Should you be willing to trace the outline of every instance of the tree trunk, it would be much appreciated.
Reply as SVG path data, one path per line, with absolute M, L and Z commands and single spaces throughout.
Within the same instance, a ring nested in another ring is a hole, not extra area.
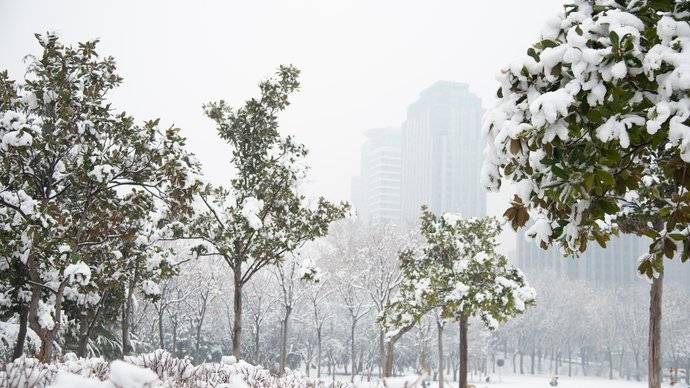
M 159 348 L 161 349 L 165 349 L 164 337 L 163 324 L 163 317 L 164 307 L 161 307 L 161 311 L 159 313 L 158 321 L 159 341 Z
M 391 336 L 385 344 L 384 365 L 383 373 L 383 377 L 391 377 L 392 375 L 394 363 L 394 348 L 395 344 L 402 336 L 413 328 L 415 324 L 411 324 L 405 327 L 404 327 L 398 331 L 395 335 Z
M 55 338 L 60 329 L 61 323 L 62 305 L 64 293 L 64 289 L 66 285 L 66 282 L 62 282 L 59 287 L 55 296 L 53 321 L 54 325 L 51 330 L 41 330 L 40 337 L 42 342 L 38 357 L 39 360 L 44 363 L 48 363 L 52 360 L 52 356 Z M 60 272 L 60 276 L 64 275 Z
M 350 382 L 354 384 L 354 379 L 356 371 L 355 356 L 356 358 L 355 337 L 356 322 L 353 317 L 351 324 L 351 364 L 352 362 L 351 375 Z
M 536 351 L 533 345 L 530 356 L 530 374 L 533 375 L 535 374 L 535 363 Z
M 129 355 L 132 350 L 132 348 L 129 330 L 129 317 L 127 312 L 128 310 L 128 301 L 126 300 L 123 304 L 121 314 L 121 324 L 122 346 L 122 350 L 123 356 Z
M 29 323 L 30 305 L 22 301 L 19 310 L 19 328 L 11 359 L 11 360 L 15 360 L 23 355 Z M 18 262 L 17 265 L 18 266 L 17 271 L 18 277 L 23 281 L 31 277 L 29 269 L 33 262 L 33 255 L 30 255 L 25 264 Z M 33 296 L 35 292 L 40 296 L 41 289 L 31 284 L 32 297 L 29 303 L 33 302 Z
M 22 303 L 19 313 L 19 328 L 11 359 L 12 360 L 19 358 L 23 355 L 25 345 L 25 341 L 28 330 L 28 323 L 29 307 L 26 303 Z
M 379 349 L 379 378 L 383 377 L 383 373 L 385 360 L 385 348 L 384 344 L 385 340 L 385 333 L 383 329 L 381 329 L 379 333 L 379 345 L 378 343 Z
M 444 388 L 444 362 L 443 341 L 443 323 L 438 321 L 437 320 L 438 344 L 438 388 Z
M 317 328 L 317 379 L 321 379 L 321 370 L 322 348 L 322 342 L 321 327 Z
M 78 357 L 86 357 L 87 348 L 88 344 L 89 336 L 89 322 L 88 315 L 82 317 L 79 326 L 79 336 L 77 354 Z
M 611 349 L 609 348 L 607 348 L 607 355 L 609 366 L 609 379 L 612 380 L 613 380 L 613 369 L 614 371 L 613 362 L 613 354 Z
M 238 361 L 241 357 L 241 343 L 242 321 L 242 288 L 243 286 L 241 276 L 241 268 L 238 264 L 237 268 L 233 268 L 234 279 L 233 300 L 234 303 L 233 308 L 234 313 L 233 322 L 232 345 L 232 352 Z
M 128 284 L 127 295 L 126 299 L 123 305 L 122 318 L 122 349 L 123 355 L 129 355 L 133 350 L 130 334 L 130 322 L 132 311 L 134 288 L 138 281 L 138 268 L 135 267 L 133 280 Z
M 570 343 L 568 343 L 568 377 L 572 377 L 573 375 L 573 349 L 570 347 Z
M 291 308 L 287 307 L 285 313 L 282 323 L 281 332 L 281 339 L 280 364 L 280 373 L 282 374 L 285 370 L 286 365 L 287 361 L 287 340 L 289 332 L 289 319 L 291 312 Z
M 587 376 L 586 361 L 586 351 L 584 347 L 581 347 L 580 350 L 581 365 L 582 371 L 583 376 Z
M 178 322 L 176 318 L 174 321 L 173 319 L 172 340 L 172 347 L 171 352 L 173 356 L 176 356 L 177 344 L 177 332 Z
M 661 333 L 662 305 L 663 283 L 663 273 L 657 278 L 653 279 L 650 291 L 649 324 L 649 331 L 648 346 L 649 350 L 648 361 L 648 388 L 660 388 L 662 379 L 661 368 Z
M 465 315 L 461 315 L 459 323 L 459 361 L 460 365 L 459 370 L 459 388 L 467 388 L 468 378 L 468 340 L 467 336 L 468 328 L 468 319 Z
M 259 360 L 260 360 L 260 324 L 257 323 L 259 322 L 255 322 L 254 327 L 255 331 L 254 340 L 254 361 L 257 365 L 261 364 Z

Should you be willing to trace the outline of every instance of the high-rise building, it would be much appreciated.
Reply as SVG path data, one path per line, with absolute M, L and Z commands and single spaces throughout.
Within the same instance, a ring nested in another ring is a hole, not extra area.
M 426 205 L 435 213 L 452 212 L 459 212 L 466 216 L 484 216 L 486 212 L 486 195 L 479 182 L 479 176 L 482 160 L 482 151 L 484 143 L 480 132 L 482 115 L 481 100 L 468 90 L 468 84 L 443 81 L 439 81 L 421 92 L 418 100 L 407 108 L 407 117 L 402 129 L 402 172 L 401 201 L 403 222 L 416 223 L 419 218 L 421 205 Z
M 354 207 L 360 217 L 373 223 L 386 224 L 399 224 L 401 220 L 401 205 L 400 201 L 401 187 L 401 144 L 399 128 L 377 128 L 366 131 L 365 135 L 367 139 L 362 148 L 361 155 L 361 175 L 352 179 L 352 199 Z

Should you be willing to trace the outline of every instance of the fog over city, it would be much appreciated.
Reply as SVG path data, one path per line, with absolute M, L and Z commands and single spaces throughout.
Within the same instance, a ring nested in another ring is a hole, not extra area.
M 690 203 L 690 0 L 429 0 L 96 1 L 0 0 L 0 388 L 304 387 L 355 388 L 531 388 L 536 387 L 629 388 L 690 387 Z
M 294 64 L 302 71 L 301 90 L 294 96 L 292 105 L 281 118 L 281 127 L 309 147 L 312 192 L 326 195 L 333 200 L 349 200 L 350 178 L 359 169 L 359 149 L 364 140 L 363 131 L 374 127 L 398 125 L 404 120 L 406 107 L 415 100 L 420 91 L 438 80 L 465 82 L 482 98 L 486 106 L 493 103 L 496 87 L 495 77 L 499 68 L 521 54 L 537 38 L 546 15 L 555 14 L 562 6 L 555 1 L 530 0 L 530 11 L 517 1 L 471 2 L 432 1 L 422 4 L 411 1 L 278 1 L 251 2 L 144 2 L 136 1 L 102 2 L 2 1 L 0 7 L 4 22 L 0 24 L 3 47 L 0 60 L 15 77 L 24 73 L 23 57 L 38 50 L 33 33 L 55 31 L 68 42 L 99 38 L 102 53 L 114 56 L 125 82 L 113 95 L 113 104 L 142 119 L 159 117 L 182 128 L 189 141 L 189 147 L 203 162 L 206 175 L 216 183 L 228 178 L 227 146 L 214 140 L 212 123 L 203 114 L 201 104 L 221 98 L 235 105 L 254 95 L 257 83 L 281 64 Z

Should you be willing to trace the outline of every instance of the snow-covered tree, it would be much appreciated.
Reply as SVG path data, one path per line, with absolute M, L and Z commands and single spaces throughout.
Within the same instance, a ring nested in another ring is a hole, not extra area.
M 188 204 L 194 191 L 197 164 L 184 149 L 184 139 L 176 128 L 161 130 L 156 119 L 137 126 L 132 118 L 122 113 L 115 113 L 106 99 L 107 93 L 121 83 L 112 57 L 100 57 L 96 52 L 96 41 L 79 44 L 76 48 L 63 45 L 54 34 L 36 35 L 43 51 L 39 57 L 30 57 L 27 75 L 23 83 L 12 82 L 4 71 L 0 76 L 0 182 L 1 267 L 10 279 L 2 284 L 3 292 L 13 293 L 10 309 L 17 313 L 21 329 L 15 355 L 19 356 L 27 323 L 43 339 L 39 357 L 49 361 L 63 321 L 63 306 L 66 299 L 95 304 L 101 296 L 89 290 L 94 273 L 119 260 L 120 243 L 130 236 L 122 227 L 124 221 L 145 219 L 158 207 L 176 209 L 171 214 L 189 214 Z
M 318 283 L 318 270 L 311 259 L 303 258 L 296 255 L 281 263 L 273 271 L 278 286 L 279 292 L 275 299 L 277 300 L 281 308 L 282 315 L 280 319 L 281 328 L 280 355 L 279 361 L 281 374 L 287 366 L 288 339 L 290 326 L 290 321 L 296 307 L 304 297 L 308 290 L 304 283 L 312 280 Z
M 295 252 L 307 242 L 325 235 L 331 222 L 341 218 L 348 212 L 349 204 L 333 204 L 320 197 L 315 206 L 309 206 L 304 196 L 299 191 L 299 186 L 306 175 L 307 169 L 304 160 L 308 150 L 290 137 L 282 137 L 278 129 L 278 113 L 287 108 L 290 95 L 299 88 L 298 70 L 291 66 L 281 66 L 274 78 L 270 78 L 259 85 L 261 97 L 249 99 L 243 107 L 234 110 L 222 100 L 205 106 L 206 114 L 216 123 L 218 133 L 232 148 L 231 164 L 234 175 L 228 188 L 207 186 L 200 195 L 205 208 L 195 220 L 192 234 L 206 242 L 197 249 L 200 255 L 220 256 L 225 260 L 233 273 L 234 290 L 233 355 L 240 357 L 242 324 L 242 288 L 254 275 L 265 267 L 278 264 L 288 255 Z
M 465 388 L 467 383 L 467 322 L 470 316 L 478 316 L 490 328 L 495 328 L 499 323 L 523 312 L 534 300 L 535 292 L 528 284 L 522 272 L 508 263 L 506 258 L 496 252 L 496 239 L 501 229 L 497 219 L 489 217 L 464 219 L 459 215 L 448 213 L 439 218 L 423 206 L 420 230 L 425 243 L 418 250 L 405 250 L 400 256 L 400 264 L 403 274 L 399 297 L 391 302 L 380 319 L 393 333 L 418 321 L 435 308 L 440 308 L 442 317 L 458 321 L 460 326 L 460 387 Z
M 488 138 L 482 182 L 490 189 L 497 190 L 504 179 L 517 185 L 517 195 L 505 214 L 515 228 L 523 227 L 531 217 L 535 219 L 527 232 L 542 247 L 557 243 L 568 253 L 584 252 L 592 239 L 604 247 L 612 234 L 619 231 L 650 237 L 649 252 L 640 259 L 638 271 L 652 279 L 650 321 L 649 387 L 658 388 L 660 384 L 660 330 L 662 285 L 664 258 L 678 257 L 685 262 L 690 256 L 690 205 L 688 165 L 690 161 L 690 3 L 686 1 L 576 0 L 567 3 L 563 13 L 549 22 L 542 34 L 542 40 L 527 50 L 527 55 L 501 70 L 497 106 L 488 112 L 484 125 Z
M 364 276 L 362 272 L 352 268 L 348 271 L 340 271 L 334 275 L 336 285 L 337 289 L 336 293 L 338 302 L 344 313 L 344 317 L 349 325 L 350 358 L 351 368 L 350 381 L 354 383 L 354 379 L 356 372 L 356 354 L 357 347 L 356 342 L 357 326 L 364 317 L 371 312 L 373 306 L 368 299 L 366 293 L 363 283 Z
M 334 291 L 331 286 L 331 279 L 322 277 L 318 283 L 311 283 L 306 296 L 308 300 L 311 311 L 311 321 L 316 339 L 316 378 L 321 379 L 322 354 L 323 346 L 323 329 L 326 322 L 333 318 L 332 306 L 328 303 L 328 299 L 332 297 Z
M 251 325 L 252 343 L 252 361 L 258 365 L 262 363 L 263 356 L 261 350 L 262 332 L 267 320 L 275 315 L 276 311 L 275 307 L 278 302 L 278 296 L 276 292 L 272 274 L 268 273 L 258 273 L 246 286 L 247 312 L 247 318 Z

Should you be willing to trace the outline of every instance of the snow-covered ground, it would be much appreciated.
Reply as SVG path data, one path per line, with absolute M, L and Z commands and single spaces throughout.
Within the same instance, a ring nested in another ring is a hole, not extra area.
M 594 377 L 559 377 L 558 388 L 643 388 L 647 387 L 646 382 L 642 382 L 622 380 L 611 380 Z M 508 375 L 500 379 L 500 381 L 485 382 L 469 381 L 477 388 L 550 388 L 549 381 L 549 376 L 543 375 Z M 395 378 L 393 384 L 389 384 L 389 386 L 395 387 L 404 385 L 404 380 L 415 381 L 416 379 L 411 376 L 407 378 Z M 375 383 L 358 382 L 356 378 L 355 388 L 361 388 L 376 387 Z M 456 388 L 458 384 L 457 382 L 447 381 L 445 388 Z M 427 388 L 438 388 L 437 381 L 431 381 L 427 384 Z M 687 386 L 683 384 L 677 384 L 672 388 L 686 388 Z M 671 387 L 670 383 L 663 383 L 662 387 Z

